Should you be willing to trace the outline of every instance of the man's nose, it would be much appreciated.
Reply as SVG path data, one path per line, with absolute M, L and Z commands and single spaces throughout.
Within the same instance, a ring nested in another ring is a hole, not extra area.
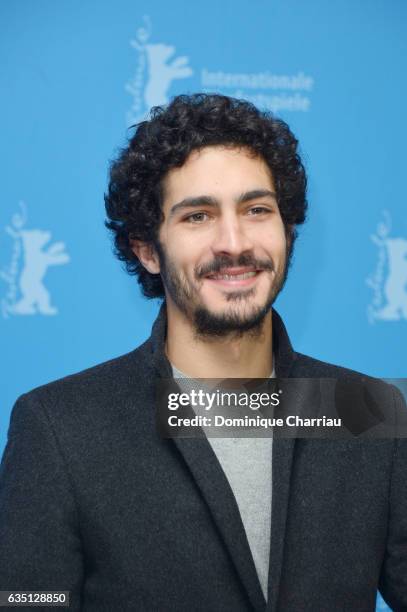
M 248 234 L 247 228 L 245 228 L 243 222 L 234 216 L 232 217 L 226 217 L 219 220 L 214 231 L 212 246 L 213 253 L 223 253 L 233 255 L 237 255 L 253 248 L 253 243 L 252 239 Z

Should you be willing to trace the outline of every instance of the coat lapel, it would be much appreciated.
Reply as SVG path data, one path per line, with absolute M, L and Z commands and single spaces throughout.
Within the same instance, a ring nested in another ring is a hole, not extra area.
M 290 488 L 290 482 L 295 446 L 295 439 L 283 439 L 273 438 L 272 468 L 272 506 L 271 529 L 267 610 L 271 612 L 277 610 L 279 588 L 283 563 L 284 547 Z M 296 355 L 293 350 L 284 325 L 278 314 L 273 309 L 273 348 L 277 378 L 290 378 Z
M 272 471 L 273 475 L 272 494 L 272 511 L 270 545 L 269 576 L 268 583 L 268 597 L 267 610 L 271 612 L 277 610 L 278 595 L 283 561 L 284 547 L 286 526 L 290 487 L 290 481 L 295 445 L 295 439 L 275 439 L 273 442 L 273 448 Z
M 265 611 L 266 604 L 254 564 L 246 535 L 235 498 L 225 475 L 211 447 L 206 438 L 176 438 L 174 441 L 190 470 L 209 508 L 218 529 L 221 538 L 226 546 L 242 583 L 246 590 L 254 610 L 259 611 Z

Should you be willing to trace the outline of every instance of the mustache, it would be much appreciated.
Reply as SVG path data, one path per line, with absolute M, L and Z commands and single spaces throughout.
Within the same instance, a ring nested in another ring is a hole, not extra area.
M 195 269 L 196 275 L 199 278 L 205 277 L 206 275 L 220 272 L 223 268 L 238 267 L 252 267 L 258 269 L 273 271 L 274 267 L 272 260 L 268 259 L 266 260 L 258 259 L 251 255 L 247 254 L 241 254 L 238 258 L 234 258 L 226 255 L 222 255 L 213 260 L 213 261 L 198 267 Z

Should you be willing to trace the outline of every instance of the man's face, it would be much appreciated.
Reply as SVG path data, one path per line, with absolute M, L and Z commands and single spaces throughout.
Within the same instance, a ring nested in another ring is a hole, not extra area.
M 243 149 L 210 146 L 193 152 L 182 166 L 169 171 L 163 182 L 163 206 L 164 220 L 160 228 L 158 250 L 160 271 L 165 289 L 168 308 L 178 308 L 193 324 L 196 332 L 201 335 L 223 336 L 232 333 L 259 330 L 263 321 L 285 280 L 287 244 L 285 232 L 275 196 L 275 186 L 269 169 L 264 160 Z

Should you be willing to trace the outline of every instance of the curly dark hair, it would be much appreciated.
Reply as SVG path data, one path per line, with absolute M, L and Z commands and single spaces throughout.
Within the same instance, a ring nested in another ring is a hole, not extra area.
M 304 222 L 307 207 L 306 192 L 307 179 L 304 167 L 298 154 L 298 142 L 285 122 L 274 117 L 271 113 L 259 111 L 255 106 L 247 101 L 221 95 L 200 93 L 192 95 L 179 95 L 166 107 L 157 106 L 152 109 L 150 119 L 132 127 L 137 128 L 127 147 L 122 150 L 117 160 L 113 161 L 110 168 L 110 180 L 105 200 L 107 217 L 106 226 L 113 233 L 116 256 L 125 263 L 128 272 L 137 276 L 144 295 L 149 298 L 164 297 L 164 287 L 160 275 L 148 273 L 132 250 L 131 241 L 136 239 L 157 245 L 159 228 L 163 220 L 162 205 L 162 180 L 171 168 L 182 166 L 192 151 L 210 145 L 230 145 L 243 146 L 263 158 L 271 170 L 275 184 L 278 205 L 290 244 L 289 260 L 297 233 L 295 226 Z

